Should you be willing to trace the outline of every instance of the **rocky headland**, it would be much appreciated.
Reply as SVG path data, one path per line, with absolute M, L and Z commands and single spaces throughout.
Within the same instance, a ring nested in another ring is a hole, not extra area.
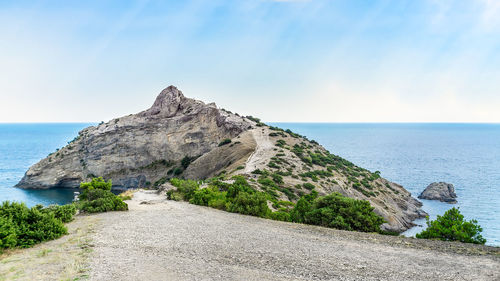
M 401 186 L 382 178 L 378 172 L 371 172 L 329 152 L 318 143 L 290 131 L 268 126 L 253 117 L 245 117 L 219 108 L 213 103 L 208 104 L 186 97 L 176 87 L 170 86 L 162 91 L 156 99 L 152 107 L 142 112 L 114 119 L 108 122 L 86 128 L 69 144 L 31 167 L 17 186 L 23 188 L 77 187 L 80 182 L 99 176 L 113 181 L 113 187 L 119 189 L 144 187 L 149 188 L 168 188 L 168 178 L 179 177 L 200 180 L 223 174 L 229 178 L 233 175 L 244 175 L 257 190 L 266 188 L 258 181 L 259 171 L 267 170 L 282 177 L 280 185 L 273 193 L 284 200 L 295 201 L 301 194 L 308 193 L 313 187 L 321 195 L 337 192 L 352 198 L 368 200 L 378 214 L 384 217 L 387 222 L 381 226 L 385 230 L 401 232 L 413 226 L 412 221 L 427 214 L 421 209 L 422 204 Z
M 434 182 L 427 186 L 423 192 L 417 197 L 421 199 L 433 200 L 437 200 L 448 203 L 453 204 L 457 203 L 455 191 L 453 184 L 442 182 Z

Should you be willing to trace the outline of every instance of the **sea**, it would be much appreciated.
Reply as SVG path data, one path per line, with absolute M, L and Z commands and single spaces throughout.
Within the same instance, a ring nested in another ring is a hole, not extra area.
M 448 204 L 436 201 L 422 200 L 424 209 L 432 219 L 453 207 L 458 207 L 467 220 L 475 219 L 482 227 L 488 245 L 500 246 L 500 124 L 382 123 L 269 123 L 269 124 L 294 131 L 317 141 L 332 153 L 340 156 L 362 167 L 372 171 L 380 171 L 383 177 L 402 185 L 416 197 L 431 183 L 443 181 L 454 184 L 458 200 L 458 204 Z M 5 200 L 25 202 L 29 206 L 37 205 L 62 204 L 72 201 L 74 189 L 24 190 L 13 187 L 23 176 L 28 167 L 65 145 L 75 137 L 80 130 L 92 124 L 74 123 L 52 123 L 48 124 L 0 124 L 0 202 Z M 411 237 L 425 228 L 425 219 L 414 221 L 419 225 L 402 234 Z

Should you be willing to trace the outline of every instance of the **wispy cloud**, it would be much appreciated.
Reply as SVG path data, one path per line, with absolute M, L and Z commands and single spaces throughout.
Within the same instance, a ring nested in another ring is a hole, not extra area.
M 478 121 L 500 122 L 500 85 L 496 82 L 500 76 L 500 3 L 486 0 L 367 1 L 362 4 L 352 1 L 285 1 L 282 5 L 272 0 L 250 1 L 193 1 L 97 2 L 60 3 L 56 5 L 41 1 L 35 5 L 21 1 L 9 4 L 0 4 L 0 33 L 5 44 L 0 44 L 0 122 L 15 121 L 99 121 L 141 110 L 149 105 L 161 88 L 175 83 L 188 95 L 208 101 L 215 101 L 222 106 L 246 114 L 256 114 L 268 121 Z

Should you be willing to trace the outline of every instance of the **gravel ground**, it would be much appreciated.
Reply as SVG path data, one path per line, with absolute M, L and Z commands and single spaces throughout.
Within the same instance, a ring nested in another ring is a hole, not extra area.
M 0 257 L 0 281 L 7 280 L 45 281 L 60 280 L 80 280 L 88 277 L 87 268 L 89 254 L 92 250 L 92 245 L 90 241 L 94 226 L 99 224 L 97 216 L 77 216 L 74 221 L 67 224 L 68 234 L 58 239 L 45 242 L 26 249 L 17 249 L 9 250 Z
M 182 202 L 168 201 L 163 197 L 147 191 L 139 191 L 129 203 L 130 211 L 99 214 L 99 223 L 91 236 L 95 247 L 90 259 L 90 280 L 334 280 L 500 280 L 500 253 L 499 248 L 396 237 L 342 231 L 298 224 L 286 223 L 229 213 Z

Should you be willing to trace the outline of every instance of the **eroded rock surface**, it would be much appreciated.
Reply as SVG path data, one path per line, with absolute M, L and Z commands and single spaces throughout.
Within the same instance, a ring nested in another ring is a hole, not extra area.
M 425 190 L 417 197 L 421 199 L 436 200 L 452 204 L 457 203 L 455 191 L 453 184 L 442 182 L 435 182 L 427 186 Z

